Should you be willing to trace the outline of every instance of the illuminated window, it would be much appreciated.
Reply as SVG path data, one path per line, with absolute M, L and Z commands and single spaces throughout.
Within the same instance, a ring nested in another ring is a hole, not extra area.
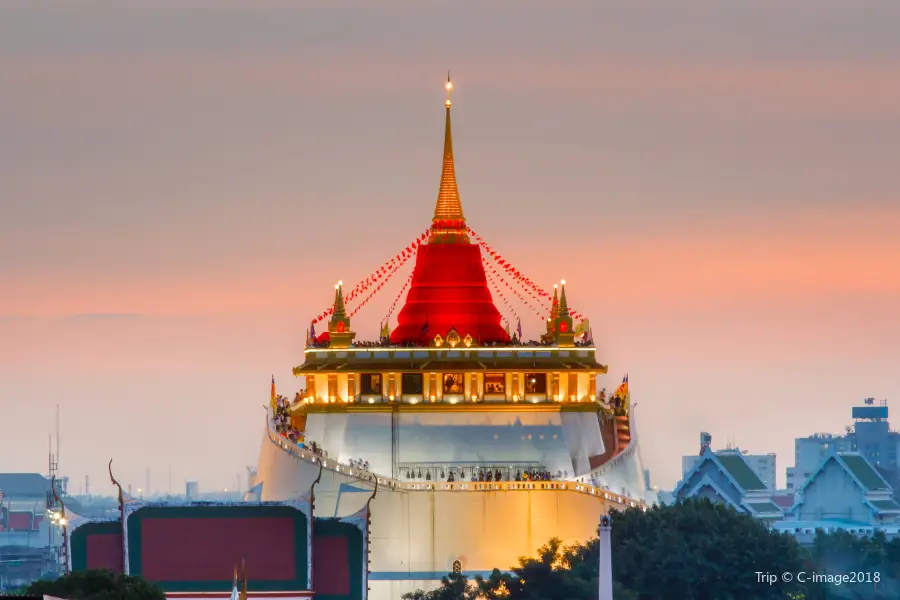
M 361 394 L 366 395 L 382 395 L 382 374 L 361 374 Z
M 423 375 L 418 373 L 408 373 L 402 375 L 402 394 L 423 394 Z
M 484 394 L 498 394 L 500 395 L 505 394 L 505 384 L 506 378 L 504 373 L 487 373 L 484 378 Z
M 464 379 L 462 373 L 445 373 L 443 376 L 443 394 L 464 394 Z
M 526 373 L 525 380 L 525 389 L 527 394 L 546 394 L 547 390 L 547 378 L 545 373 Z

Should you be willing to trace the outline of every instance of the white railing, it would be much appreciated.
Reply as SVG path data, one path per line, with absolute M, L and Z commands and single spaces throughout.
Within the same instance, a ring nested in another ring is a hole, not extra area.
M 643 503 L 592 485 L 573 482 L 545 481 L 518 482 L 514 481 L 504 482 L 406 482 L 379 476 L 371 472 L 342 464 L 333 459 L 327 458 L 299 446 L 275 431 L 272 419 L 268 418 L 267 434 L 271 441 L 293 457 L 315 464 L 321 464 L 323 468 L 343 475 L 355 478 L 361 482 L 373 483 L 377 480 L 378 486 L 399 491 L 516 491 L 567 490 L 594 496 L 624 507 L 642 507 Z

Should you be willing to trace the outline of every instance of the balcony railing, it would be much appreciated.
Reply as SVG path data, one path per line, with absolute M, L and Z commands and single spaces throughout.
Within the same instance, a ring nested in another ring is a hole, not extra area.
M 267 421 L 267 431 L 270 441 L 295 458 L 315 464 L 321 464 L 324 469 L 357 479 L 358 481 L 373 484 L 377 481 L 379 487 L 400 491 L 458 491 L 462 492 L 483 491 L 559 491 L 566 490 L 593 496 L 624 508 L 640 508 L 647 509 L 644 502 L 591 485 L 567 481 L 542 481 L 520 482 L 513 481 L 495 482 L 406 482 L 378 475 L 374 473 L 343 464 L 333 459 L 324 457 L 308 449 L 302 448 L 277 432 L 270 412 Z

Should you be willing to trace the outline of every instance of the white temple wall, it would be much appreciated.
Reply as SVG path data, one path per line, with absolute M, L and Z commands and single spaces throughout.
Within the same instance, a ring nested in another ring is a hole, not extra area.
M 538 548 L 555 536 L 567 544 L 583 542 L 595 535 L 600 516 L 607 511 L 606 501 L 572 491 L 403 492 L 386 492 L 377 494 L 371 505 L 372 526 L 371 537 L 371 569 L 378 579 L 392 573 L 397 579 L 423 579 L 423 574 L 438 577 L 451 571 L 455 560 L 461 561 L 463 571 L 489 572 L 493 568 L 507 569 L 515 565 L 519 556 L 534 556 Z

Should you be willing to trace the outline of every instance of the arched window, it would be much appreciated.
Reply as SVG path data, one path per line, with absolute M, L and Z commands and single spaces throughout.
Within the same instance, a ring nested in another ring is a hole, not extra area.
M 452 567 L 454 575 L 455 574 L 461 574 L 461 568 L 462 566 L 460 561 L 459 560 L 455 560 Z

